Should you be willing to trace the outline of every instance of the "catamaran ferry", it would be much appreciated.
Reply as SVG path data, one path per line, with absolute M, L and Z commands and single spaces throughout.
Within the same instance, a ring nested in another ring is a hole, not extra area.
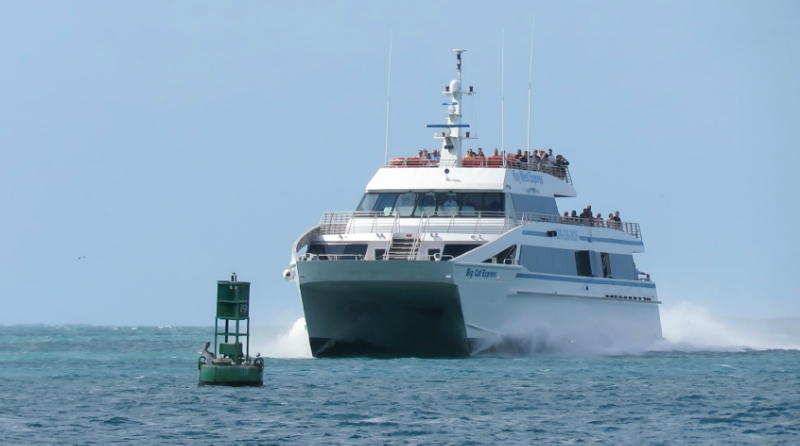
M 314 357 L 373 356 L 462 357 L 546 343 L 649 344 L 662 337 L 656 285 L 648 277 L 640 278 L 632 255 L 645 251 L 638 223 L 601 221 L 559 216 L 556 197 L 577 197 L 568 168 L 496 157 L 463 158 L 462 141 L 470 138 L 469 125 L 461 123 L 462 98 L 473 93 L 473 87 L 462 91 L 461 68 L 463 50 L 456 50 L 457 76 L 446 88 L 447 123 L 431 125 L 442 145 L 440 159 L 396 158 L 386 163 L 373 177 L 355 211 L 324 213 L 319 224 L 302 234 L 293 246 L 291 263 L 283 277 L 299 286 L 311 350 Z

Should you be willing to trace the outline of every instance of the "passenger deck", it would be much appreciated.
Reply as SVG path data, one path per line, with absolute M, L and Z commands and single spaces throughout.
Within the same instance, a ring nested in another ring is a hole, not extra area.
M 444 161 L 432 159 L 418 158 L 394 158 L 383 166 L 385 167 L 396 168 L 426 168 L 449 167 L 478 168 L 506 168 L 520 170 L 542 172 L 563 180 L 573 185 L 568 167 L 559 167 L 537 163 L 525 162 L 505 159 L 505 164 L 503 158 L 498 156 L 492 156 L 484 158 L 462 159 L 460 162 L 456 161 Z

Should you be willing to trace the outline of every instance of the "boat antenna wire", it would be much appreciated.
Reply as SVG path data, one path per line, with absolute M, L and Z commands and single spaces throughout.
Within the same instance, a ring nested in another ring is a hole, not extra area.
M 385 145 L 385 151 L 384 166 L 388 161 L 388 150 L 389 128 L 390 97 L 391 77 L 392 56 L 393 44 L 393 28 L 390 32 L 390 41 L 389 56 L 388 73 L 387 90 L 386 113 Z
M 529 69 L 528 97 L 528 109 L 527 132 L 527 150 L 530 155 L 530 135 L 531 113 L 531 89 L 532 67 L 533 43 L 534 32 L 535 24 L 535 14 L 534 12 L 532 23 L 530 48 Z
M 501 152 L 503 159 L 503 166 L 506 167 L 506 159 L 507 159 L 504 148 L 504 29 L 502 30 L 501 47 Z

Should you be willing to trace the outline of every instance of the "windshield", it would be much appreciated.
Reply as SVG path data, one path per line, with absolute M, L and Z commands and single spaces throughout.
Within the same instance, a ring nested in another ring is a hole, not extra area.
M 384 216 L 417 217 L 427 216 L 446 217 L 474 217 L 480 214 L 486 216 L 503 216 L 505 209 L 504 194 L 495 192 L 410 192 L 406 193 L 366 193 L 355 211 L 376 212 Z

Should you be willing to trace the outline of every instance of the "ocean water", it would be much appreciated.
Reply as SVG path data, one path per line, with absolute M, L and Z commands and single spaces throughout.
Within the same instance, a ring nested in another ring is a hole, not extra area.
M 220 443 L 255 444 L 631 444 L 800 444 L 800 350 L 786 349 L 716 348 L 689 345 L 684 338 L 653 351 L 630 354 L 539 354 L 526 357 L 449 360 L 308 359 L 300 320 L 290 332 L 283 334 L 256 333 L 255 345 L 268 355 L 300 358 L 266 358 L 263 388 L 197 387 L 197 353 L 210 337 L 211 328 L 185 327 L 6 326 L 0 326 L 0 435 L 2 444 L 203 444 Z

